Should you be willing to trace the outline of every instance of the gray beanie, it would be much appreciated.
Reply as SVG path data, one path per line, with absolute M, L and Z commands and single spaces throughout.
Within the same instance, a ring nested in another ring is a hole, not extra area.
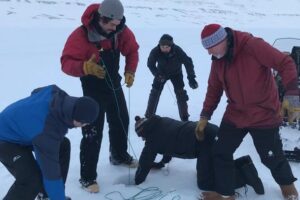
M 123 17 L 124 13 L 124 9 L 122 3 L 118 0 L 104 0 L 100 5 L 98 11 L 101 17 L 102 16 L 107 17 L 113 19 L 121 20 Z

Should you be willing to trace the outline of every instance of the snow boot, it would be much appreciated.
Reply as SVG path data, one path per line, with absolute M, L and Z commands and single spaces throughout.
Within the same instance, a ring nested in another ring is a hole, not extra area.
M 88 192 L 93 193 L 98 193 L 100 189 L 99 190 L 99 186 L 97 182 L 95 181 L 97 180 L 88 181 L 81 179 L 79 181 L 81 185 L 82 188 Z
M 291 185 L 280 185 L 281 191 L 284 198 L 284 200 L 299 200 L 299 196 L 294 184 L 289 184 Z
M 199 200 L 235 200 L 235 196 L 223 196 L 216 192 L 212 191 L 208 191 L 206 192 L 202 192 L 202 193 L 198 199 Z
M 138 166 L 138 161 L 139 160 L 135 159 L 127 153 L 126 154 L 122 159 L 115 156 L 112 155 L 114 154 L 110 154 L 110 155 L 109 159 L 111 164 L 114 165 L 119 165 L 123 166 L 121 165 L 131 168 L 137 168 Z
M 238 158 L 239 159 L 235 160 L 235 164 L 238 170 L 240 170 L 240 174 L 243 177 L 246 184 L 251 186 L 254 190 L 256 193 L 261 195 L 264 194 L 264 187 L 262 182 L 258 175 L 258 173 L 254 165 L 250 156 L 249 155 Z

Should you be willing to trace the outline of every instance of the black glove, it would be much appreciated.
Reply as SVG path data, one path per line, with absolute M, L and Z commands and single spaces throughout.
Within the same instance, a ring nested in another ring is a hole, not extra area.
M 198 84 L 196 80 L 194 79 L 196 78 L 191 78 L 193 79 L 189 79 L 189 84 L 190 88 L 194 89 L 198 88 Z
M 165 167 L 165 164 L 161 161 L 159 162 L 153 162 L 151 169 L 161 169 L 161 168 Z

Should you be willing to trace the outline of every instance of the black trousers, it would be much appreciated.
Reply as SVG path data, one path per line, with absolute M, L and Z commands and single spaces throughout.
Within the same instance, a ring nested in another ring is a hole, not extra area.
M 7 193 L 3 200 L 34 200 L 39 192 L 44 192 L 42 177 L 40 169 L 33 155 L 31 147 L 22 146 L 18 144 L 9 143 L 3 142 L 5 143 L 0 143 L 0 161 L 6 168 L 14 177 L 15 181 Z M 70 157 L 70 141 L 65 137 L 61 144 L 60 149 L 60 157 L 61 173 L 65 182 L 67 177 L 69 165 Z
M 89 96 L 96 100 L 99 104 L 100 109 L 98 118 L 95 122 L 89 125 L 82 128 L 82 132 L 83 136 L 80 147 L 81 179 L 87 181 L 91 181 L 97 179 L 97 167 L 103 134 L 103 128 L 104 124 L 105 116 L 109 126 L 109 136 L 111 156 L 118 160 L 125 160 L 128 158 L 127 147 L 127 141 L 129 121 L 129 116 L 123 91 L 119 83 L 115 89 L 115 90 L 106 86 L 96 88 L 91 86 L 90 82 L 89 84 L 83 84 L 83 92 L 85 96 Z
M 169 80 L 173 83 L 174 91 L 176 96 L 179 113 L 179 115 L 182 121 L 187 121 L 189 116 L 187 102 L 189 98 L 185 89 L 184 91 L 184 86 L 183 75 L 182 73 L 178 73 L 169 77 L 168 78 L 163 80 L 159 77 L 155 77 L 152 84 L 152 88 L 149 97 L 147 108 L 145 115 L 147 117 L 153 116 L 156 112 L 161 93 L 167 81 Z
M 293 175 L 289 164 L 283 154 L 282 148 L 282 144 L 279 133 L 279 128 L 257 129 L 259 128 L 245 128 L 241 129 L 227 123 L 222 122 L 218 134 L 218 138 L 213 147 L 213 160 L 215 176 L 216 190 L 219 194 L 226 195 L 234 195 L 235 175 L 235 171 L 233 158 L 233 154 L 237 148 L 238 148 L 246 134 L 250 133 L 257 151 L 263 164 L 270 169 L 272 175 L 276 182 L 280 185 L 288 185 L 292 183 L 297 180 Z
M 178 90 L 182 90 L 184 87 L 183 77 L 182 73 L 181 73 L 174 75 L 163 81 L 161 80 L 157 77 L 155 77 L 153 81 L 152 88 L 158 90 L 162 91 L 167 80 L 170 80 L 172 82 L 174 89 L 174 91 Z
M 205 129 L 205 138 L 203 142 L 198 142 L 197 149 L 198 149 L 197 158 L 197 163 L 196 167 L 197 171 L 197 184 L 199 188 L 199 189 L 209 191 L 214 191 L 215 187 L 214 178 L 213 161 L 212 156 L 212 148 L 215 141 L 216 136 L 218 132 L 218 128 L 216 125 L 208 123 Z M 196 128 L 196 123 L 195 125 L 195 130 Z

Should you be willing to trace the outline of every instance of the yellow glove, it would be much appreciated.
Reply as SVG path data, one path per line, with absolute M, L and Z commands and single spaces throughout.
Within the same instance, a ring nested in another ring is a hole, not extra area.
M 197 124 L 197 128 L 196 126 L 195 132 L 196 138 L 200 141 L 202 141 L 203 140 L 205 136 L 204 134 L 204 130 L 208 122 L 208 119 L 203 117 L 202 116 Z
M 130 72 L 125 72 L 125 82 L 127 87 L 131 87 L 133 85 L 134 79 L 134 74 Z
M 106 73 L 104 68 L 98 64 L 97 63 L 96 57 L 94 53 L 89 60 L 84 62 L 83 69 L 85 75 L 93 75 L 101 79 L 104 79 Z
M 283 118 L 286 112 L 288 117 L 288 122 L 291 123 L 300 118 L 300 107 L 299 96 L 285 96 L 283 101 L 282 103 L 281 114 Z

